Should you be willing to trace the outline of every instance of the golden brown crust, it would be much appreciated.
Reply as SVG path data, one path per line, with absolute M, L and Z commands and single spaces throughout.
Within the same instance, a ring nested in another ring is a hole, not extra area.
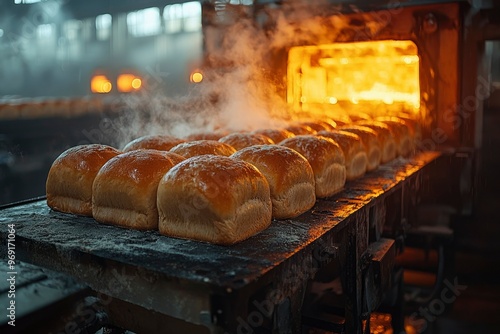
M 258 145 L 265 145 L 274 144 L 274 142 L 268 137 L 262 134 L 248 133 L 234 133 L 223 137 L 218 141 L 227 144 L 235 148 L 237 151 L 249 146 Z
M 417 144 L 422 140 L 422 129 L 421 124 L 415 119 L 410 118 L 412 117 L 408 117 L 405 115 L 401 115 L 403 116 L 397 116 L 408 125 L 410 129 L 410 132 L 414 139 Z
M 272 212 L 269 186 L 264 176 L 252 165 L 243 161 L 221 156 L 206 155 L 193 157 L 182 162 L 170 170 L 161 180 L 158 188 L 159 232 L 165 235 L 182 238 L 199 240 L 217 244 L 230 245 L 243 240 L 261 231 L 270 225 Z
M 295 136 L 293 133 L 287 130 L 283 129 L 258 129 L 260 130 L 256 130 L 252 133 L 262 134 L 270 138 L 275 144 L 279 144 L 282 141 L 288 138 Z
M 350 111 L 348 115 L 351 120 L 351 122 L 355 122 L 353 123 L 364 121 L 368 121 L 372 119 L 371 116 L 366 113 L 360 112 L 354 112 Z
M 346 115 L 343 116 L 339 115 L 340 116 L 332 117 L 328 117 L 326 120 L 326 121 L 335 123 L 335 127 L 336 129 L 342 126 L 348 125 L 348 124 L 352 123 L 352 120 Z
M 336 129 L 338 125 L 333 119 L 326 118 L 323 120 L 322 120 L 317 121 L 324 125 L 327 129 L 328 130 L 334 130 Z
M 315 190 L 315 183 L 313 170 L 306 158 L 294 150 L 284 146 L 274 145 L 259 145 L 245 148 L 237 152 L 230 157 L 243 160 L 255 166 L 266 178 L 269 184 L 271 193 L 273 217 L 279 219 L 293 218 L 303 213 L 312 208 L 316 201 Z
M 343 152 L 346 160 L 350 160 L 353 156 L 360 151 L 364 151 L 364 147 L 360 137 L 354 133 L 346 131 L 338 130 L 334 130 L 332 131 L 320 131 L 315 135 L 326 137 L 331 139 L 339 145 Z
M 123 149 L 124 152 L 140 149 L 152 149 L 164 151 L 169 151 L 173 147 L 186 141 L 172 136 L 164 135 L 146 135 L 138 138 L 128 143 Z
M 186 141 L 190 141 L 207 140 L 214 140 L 216 141 L 223 137 L 227 135 L 227 133 L 221 132 L 201 132 L 199 133 L 195 133 L 190 135 L 186 137 Z
M 279 144 L 294 149 L 305 157 L 310 164 L 313 170 L 315 178 L 316 197 L 321 198 L 330 196 L 340 191 L 344 186 L 346 179 L 345 157 L 338 144 L 328 138 L 312 135 L 301 135 L 285 140 Z
M 352 180 L 362 176 L 366 172 L 367 164 L 367 155 L 361 139 L 357 134 L 351 132 L 339 130 L 334 130 L 332 131 L 321 131 L 316 134 L 318 135 L 332 139 L 339 145 L 343 152 L 345 157 L 346 172 L 347 180 Z
M 396 157 L 397 153 L 396 142 L 394 138 L 394 135 L 388 125 L 378 121 L 370 120 L 366 120 L 357 122 L 357 124 L 368 127 L 375 131 L 377 133 L 381 146 L 382 152 L 381 163 L 386 163 L 392 160 Z
M 411 146 L 411 151 L 414 151 L 416 147 L 420 142 L 422 138 L 422 131 L 420 123 L 417 120 L 413 119 L 406 115 L 399 116 L 392 116 L 378 117 L 377 120 L 382 121 L 394 121 L 399 122 L 405 125 L 408 129 L 408 134 L 410 138 Z
M 286 130 L 291 132 L 295 135 L 297 136 L 300 135 L 304 135 L 315 134 L 317 131 L 310 127 L 311 126 L 300 124 L 292 124 L 284 128 L 286 129 Z
M 102 223 L 140 230 L 153 230 L 158 228 L 158 215 L 156 205 L 158 183 L 165 173 L 175 165 L 181 162 L 184 158 L 174 153 L 155 150 L 136 150 L 122 154 L 111 159 L 101 168 L 95 179 L 93 186 L 92 206 L 94 219 Z
M 299 123 L 299 125 L 302 125 L 307 126 L 311 128 L 316 132 L 322 131 L 331 130 L 331 128 L 328 124 L 321 121 L 304 121 Z
M 218 141 L 212 140 L 196 140 L 198 141 L 187 142 L 179 144 L 173 147 L 170 151 L 171 152 L 178 154 L 186 158 L 201 155 L 212 155 L 229 156 L 235 152 L 236 152 L 235 148 L 227 144 Z
M 92 185 L 97 174 L 100 169 L 107 161 L 121 153 L 121 152 L 109 146 L 97 144 L 92 144 L 88 145 L 82 145 L 73 147 L 63 152 L 53 163 L 49 171 L 46 183 L 46 193 L 48 206 L 57 211 L 88 216 L 92 216 Z
M 340 127 L 340 131 L 341 130 L 353 133 L 359 136 L 361 139 L 367 155 L 368 160 L 367 167 L 367 171 L 371 171 L 377 168 L 381 162 L 382 152 L 381 145 L 376 132 L 370 128 L 358 125 L 348 125 Z
M 387 125 L 390 129 L 394 136 L 394 139 L 396 143 L 397 155 L 401 156 L 406 157 L 410 155 L 413 148 L 413 141 L 410 136 L 410 130 L 408 125 L 402 120 L 395 117 L 387 117 L 383 118 L 377 118 L 376 120 L 381 122 Z

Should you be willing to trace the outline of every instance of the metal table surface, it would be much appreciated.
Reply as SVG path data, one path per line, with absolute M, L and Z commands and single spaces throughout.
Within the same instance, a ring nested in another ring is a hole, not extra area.
M 7 224 L 14 224 L 16 255 L 17 259 L 69 274 L 98 292 L 116 298 L 183 320 L 213 328 L 218 326 L 234 328 L 235 321 L 228 318 L 248 310 L 248 305 L 234 306 L 242 296 L 248 297 L 262 287 L 274 289 L 273 301 L 279 303 L 288 292 L 294 292 L 294 283 L 300 283 L 312 277 L 318 268 L 335 258 L 344 261 L 351 256 L 355 262 L 368 244 L 368 237 L 362 237 L 364 246 L 347 245 L 344 230 L 350 235 L 367 234 L 368 208 L 376 203 L 383 203 L 385 197 L 409 180 L 418 178 L 426 168 L 443 156 L 440 152 L 419 152 L 410 158 L 399 158 L 356 180 L 347 183 L 344 190 L 331 198 L 319 200 L 311 210 L 296 218 L 289 220 L 273 221 L 269 228 L 242 242 L 232 246 L 220 246 L 206 243 L 163 236 L 155 231 L 143 232 L 100 224 L 91 218 L 51 211 L 43 199 L 6 208 L 0 211 L 0 235 L 3 241 L 7 239 L 8 231 Z M 7 244 L 2 242 L 1 253 L 5 258 Z M 350 256 L 347 249 L 357 254 Z

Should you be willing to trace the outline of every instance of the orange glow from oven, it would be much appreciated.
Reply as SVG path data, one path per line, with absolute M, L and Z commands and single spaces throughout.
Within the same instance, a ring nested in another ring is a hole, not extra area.
M 418 113 L 420 107 L 419 60 L 417 45 L 411 41 L 386 40 L 365 42 L 341 43 L 312 46 L 298 46 L 290 49 L 288 61 L 287 100 L 294 110 L 301 112 L 309 112 L 331 110 L 343 113 L 358 112 L 367 113 L 373 117 L 400 112 Z
M 118 76 L 117 81 L 117 86 L 119 91 L 122 92 L 130 92 L 135 91 L 141 88 L 142 86 L 142 80 L 138 77 L 132 74 L 122 74 Z
M 90 83 L 92 93 L 108 93 L 111 91 L 112 87 L 111 81 L 104 75 L 97 75 L 93 76 Z

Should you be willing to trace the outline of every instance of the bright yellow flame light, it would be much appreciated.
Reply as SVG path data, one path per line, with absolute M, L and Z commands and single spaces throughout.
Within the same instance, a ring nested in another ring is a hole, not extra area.
M 403 56 L 402 59 L 404 63 L 409 64 L 415 63 L 419 61 L 419 57 L 416 55 L 412 55 L 410 56 Z
M 287 83 L 287 100 L 296 111 L 317 110 L 324 110 L 327 106 L 340 109 L 365 112 L 370 109 L 371 116 L 376 116 L 393 111 L 405 110 L 417 113 L 420 107 L 419 54 L 415 42 L 400 40 L 375 41 L 304 46 L 291 47 L 288 58 Z
M 117 86 L 119 91 L 122 92 L 130 92 L 135 91 L 141 88 L 142 86 L 142 80 L 136 76 L 132 74 L 122 74 L 118 76 L 117 81 Z
M 97 75 L 93 76 L 90 83 L 92 93 L 108 93 L 111 91 L 112 87 L 111 81 L 104 75 Z
M 193 83 L 200 83 L 203 79 L 203 74 L 199 71 L 194 71 L 190 76 L 190 81 Z

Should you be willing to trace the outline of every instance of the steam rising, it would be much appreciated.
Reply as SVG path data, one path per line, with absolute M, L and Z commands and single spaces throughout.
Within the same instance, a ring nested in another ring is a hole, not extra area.
M 219 48 L 212 54 L 222 66 L 217 70 L 208 70 L 202 83 L 194 86 L 187 96 L 172 98 L 144 96 L 140 99 L 131 98 L 125 101 L 128 107 L 135 111 L 135 116 L 128 132 L 123 139 L 124 143 L 138 136 L 146 134 L 167 134 L 183 137 L 192 133 L 220 131 L 224 132 L 243 131 L 248 131 L 260 128 L 276 127 L 283 124 L 282 116 L 286 114 L 286 106 L 282 98 L 276 91 L 276 86 L 271 83 L 261 64 L 267 55 L 269 43 L 268 37 L 262 31 L 257 29 L 248 21 L 242 21 L 231 27 Z M 218 38 L 207 33 L 207 38 Z M 209 40 L 206 44 L 217 43 Z M 142 113 L 137 113 L 138 109 L 142 109 Z
M 332 43 L 346 33 L 347 20 L 340 14 L 321 18 L 315 17 L 316 12 L 321 13 L 323 6 L 328 5 L 331 11 L 332 5 L 325 0 L 303 1 L 285 2 L 279 10 L 268 12 L 273 27 L 259 27 L 255 20 L 239 18 L 228 27 L 223 28 L 223 36 L 216 30 L 209 27 L 205 30 L 206 51 L 215 60 L 216 71 L 207 71 L 203 82 L 195 86 L 186 97 L 169 98 L 148 94 L 139 99 L 131 97 L 125 99 L 125 103 L 133 112 L 131 121 L 120 139 L 123 147 L 130 140 L 146 134 L 166 134 L 183 137 L 193 133 L 218 131 L 223 132 L 249 131 L 261 128 L 275 128 L 283 126 L 290 118 L 284 98 L 285 78 L 277 78 L 282 82 L 276 82 L 276 78 L 268 73 L 271 68 L 264 66 L 272 59 L 273 52 L 294 45 L 309 43 Z M 231 5 L 226 4 L 225 10 L 230 13 Z M 372 29 L 379 29 L 381 25 L 377 24 Z

